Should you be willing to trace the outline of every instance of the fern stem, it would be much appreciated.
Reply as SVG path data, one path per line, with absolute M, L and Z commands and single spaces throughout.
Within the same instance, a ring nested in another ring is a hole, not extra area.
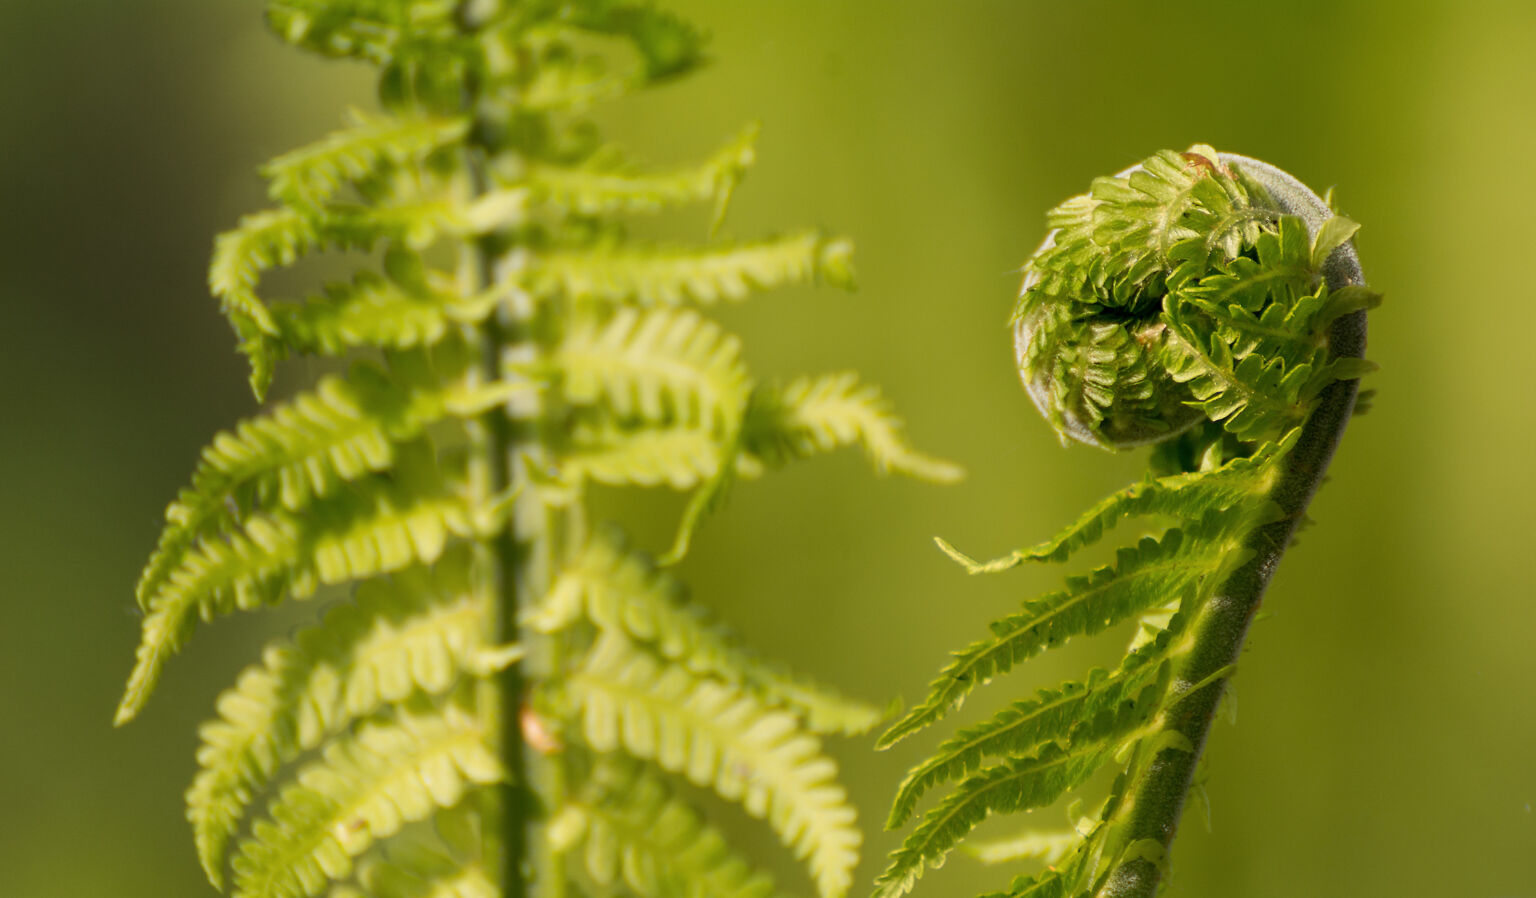
M 1129 817 L 1121 863 L 1112 871 L 1097 894 L 1101 898 L 1152 898 L 1159 886 L 1192 780 L 1227 680 L 1238 659 L 1247 632 L 1269 582 L 1298 527 L 1353 414 L 1359 380 L 1339 380 L 1324 389 L 1270 497 L 1282 512 L 1278 519 L 1254 531 L 1244 546 L 1254 557 L 1237 569 L 1213 595 L 1192 623 L 1191 644 L 1175 672 L 1175 702 L 1145 742 L 1155 754 L 1129 796 Z M 1319 197 L 1289 174 L 1257 160 L 1223 155 L 1223 162 L 1237 161 L 1267 187 L 1283 213 L 1300 215 L 1313 230 L 1332 213 Z M 1363 358 L 1366 340 L 1366 313 L 1362 310 L 1339 319 L 1329 329 L 1329 346 L 1333 358 Z M 1364 282 L 1352 245 L 1337 249 L 1323 269 L 1331 289 Z
M 480 678 L 476 683 L 476 703 L 481 725 L 494 752 L 502 759 L 511 779 L 510 788 L 482 790 L 482 853 L 493 881 L 501 882 L 505 898 L 524 898 L 527 886 L 522 873 L 526 845 L 524 829 L 519 822 L 521 800 L 512 792 L 526 779 L 522 776 L 524 747 L 517 725 L 518 696 L 524 691 L 525 679 L 520 664 L 513 664 L 498 677 Z M 516 638 L 515 611 L 510 605 L 519 568 L 513 527 L 509 527 L 495 539 L 478 541 L 474 547 L 477 594 L 482 602 L 483 639 L 486 646 L 504 645 Z M 499 407 L 465 424 L 469 445 L 468 484 L 479 507 L 488 507 L 511 486 L 512 441 L 504 411 Z M 500 324 L 492 320 L 479 328 L 480 361 L 472 376 L 487 384 L 499 380 L 505 338 Z M 491 259 L 483 246 L 473 244 L 461 250 L 460 273 L 464 295 L 475 295 L 490 282 Z M 473 150 L 468 164 L 473 193 L 478 190 L 479 154 Z

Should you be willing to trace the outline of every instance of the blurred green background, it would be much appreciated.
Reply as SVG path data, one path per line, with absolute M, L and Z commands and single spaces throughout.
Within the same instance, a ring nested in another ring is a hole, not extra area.
M 1155 150 L 1199 141 L 1273 161 L 1319 189 L 1337 184 L 1340 208 L 1366 225 L 1358 240 L 1369 278 L 1389 299 L 1371 323 L 1377 407 L 1351 429 L 1301 543 L 1277 577 L 1236 683 L 1238 724 L 1216 728 L 1208 763 L 1209 827 L 1197 805 L 1184 823 L 1169 896 L 1536 896 L 1536 614 L 1531 585 L 1536 362 L 1521 346 L 1536 330 L 1530 266 L 1536 242 L 1536 4 L 1469 2 L 1164 3 L 839 0 L 681 0 L 673 5 L 712 31 L 716 61 L 703 75 L 605 111 L 609 131 L 658 163 L 700 156 L 752 119 L 764 123 L 759 166 L 738 195 L 726 232 L 742 237 L 821 224 L 856 238 L 862 290 L 774 293 L 727 314 L 761 375 L 854 368 L 887 388 L 922 446 L 968 466 L 966 483 L 949 489 L 871 477 L 855 456 L 824 459 L 740 488 L 699 539 L 686 570 L 698 593 L 768 653 L 871 699 L 916 698 L 949 651 L 982 634 L 985 622 L 1058 580 L 1052 569 L 969 579 L 930 546 L 935 532 L 980 555 L 1038 540 L 1141 470 L 1142 459 L 1060 448 L 1016 384 L 1004 321 L 1046 207 Z M 338 125 L 345 106 L 370 102 L 368 71 L 306 58 L 266 35 L 256 0 L 3 0 L 0 4 L 0 255 L 4 604 L 0 636 L 0 896 L 207 895 L 180 810 L 200 720 L 265 638 L 315 614 L 318 606 L 206 628 L 175 664 L 145 717 L 120 732 L 109 721 L 137 636 L 131 589 L 169 502 L 212 432 L 253 410 L 233 341 L 202 281 L 212 234 L 263 203 L 255 165 Z M 877 831 L 894 784 L 930 741 L 875 756 L 866 739 L 837 746 L 871 840 L 865 883 L 894 839 Z M 1109 660 L 1122 645 L 1087 642 L 1032 663 L 973 700 L 974 713 Z M 961 896 L 1005 885 L 1011 875 L 960 857 L 925 879 L 918 894 Z

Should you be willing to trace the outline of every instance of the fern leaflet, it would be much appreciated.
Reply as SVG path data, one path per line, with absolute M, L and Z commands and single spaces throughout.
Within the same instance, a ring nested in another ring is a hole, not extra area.
M 333 357 L 340 371 L 214 438 L 178 499 L 140 581 L 141 641 L 116 720 L 134 718 L 197 622 L 346 586 L 351 595 L 317 624 L 275 644 L 218 699 L 218 718 L 204 726 L 187 805 L 198 856 L 211 881 L 243 898 L 563 896 L 567 894 L 769 898 L 778 888 L 684 800 L 680 780 L 708 786 L 763 819 L 805 864 L 821 898 L 843 898 L 859 855 L 860 831 L 818 736 L 866 732 L 877 712 L 752 655 L 646 553 L 589 520 L 588 484 L 664 485 L 691 492 L 672 561 L 730 481 L 818 452 L 860 444 L 877 468 L 942 481 L 959 471 L 912 449 L 883 398 L 846 375 L 775 388 L 752 378 L 737 339 L 701 310 L 783 285 L 851 282 L 850 243 L 815 231 L 730 243 L 654 246 L 628 238 L 623 217 L 694 203 L 713 206 L 712 235 L 756 153 L 753 127 L 698 165 L 650 173 L 598 138 L 587 112 L 596 102 L 684 74 L 704 60 L 702 32 L 653 5 L 610 0 L 463 3 L 446 0 L 265 0 L 277 36 L 305 50 L 378 66 L 380 108 L 264 166 L 272 208 L 246 216 L 216 241 L 208 281 L 251 364 L 251 385 L 261 399 L 279 364 L 298 354 Z M 274 301 L 262 294 L 266 275 L 332 252 L 350 253 L 358 271 L 299 298 Z

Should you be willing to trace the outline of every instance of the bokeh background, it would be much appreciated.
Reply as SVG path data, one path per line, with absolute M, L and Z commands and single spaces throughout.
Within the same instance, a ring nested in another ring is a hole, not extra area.
M 740 488 L 704 531 L 685 570 L 699 593 L 765 651 L 869 699 L 916 698 L 948 652 L 1060 576 L 1048 569 L 969 579 L 931 547 L 933 533 L 983 555 L 1040 539 L 1140 471 L 1141 458 L 1060 448 L 1016 385 L 1005 326 L 1022 261 L 1041 237 L 1043 209 L 1157 148 L 1200 142 L 1270 160 L 1320 189 L 1337 184 L 1340 208 L 1365 224 L 1358 241 L 1369 279 L 1389 298 L 1370 326 L 1376 408 L 1352 427 L 1306 534 L 1277 577 L 1237 679 L 1238 722 L 1216 728 L 1208 756 L 1209 816 L 1195 804 L 1176 848 L 1171 896 L 1536 896 L 1536 620 L 1532 574 L 1536 277 L 1536 4 L 1481 2 L 1110 3 L 1102 0 L 678 0 L 672 5 L 713 31 L 715 63 L 702 75 L 605 111 L 609 131 L 658 163 L 701 156 L 752 119 L 764 124 L 759 166 L 738 195 L 726 232 L 749 237 L 809 223 L 855 237 L 862 290 L 773 293 L 727 313 L 762 375 L 855 368 L 887 388 L 920 445 L 964 463 L 970 479 L 952 489 L 874 478 L 855 456 L 826 458 Z M 367 70 L 305 58 L 266 35 L 256 0 L 0 0 L 0 560 L 0 896 L 33 897 L 206 895 L 180 808 L 199 720 L 267 637 L 314 615 L 318 606 L 207 627 L 174 665 L 145 717 L 120 732 L 109 721 L 137 634 L 130 591 L 169 501 L 211 433 L 252 410 L 241 364 L 202 279 L 212 234 L 263 203 L 255 165 L 338 125 L 344 107 L 371 103 Z M 895 782 L 932 740 L 876 756 L 865 739 L 837 746 L 870 837 L 865 883 L 895 839 L 877 830 Z M 1110 660 L 1121 644 L 1087 642 L 1035 661 L 973 700 L 972 714 Z M 918 895 L 966 895 L 1005 885 L 1011 874 L 959 857 L 924 880 Z M 610 498 L 615 514 L 637 517 L 653 506 Z M 1055 809 L 1031 821 L 1052 828 L 1066 819 Z M 765 837 L 762 855 L 793 867 Z

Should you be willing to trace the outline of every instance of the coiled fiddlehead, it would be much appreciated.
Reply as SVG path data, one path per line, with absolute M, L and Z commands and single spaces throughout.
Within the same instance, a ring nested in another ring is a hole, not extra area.
M 883 734 L 882 749 L 938 721 L 978 687 L 1046 648 L 1138 620 L 1129 650 L 1118 665 L 1014 703 L 988 720 L 951 735 L 902 782 L 887 823 L 892 829 L 908 823 L 929 791 L 956 782 L 893 854 L 876 895 L 892 898 L 909 890 L 926 867 L 937 866 L 988 815 L 1040 809 L 1081 788 L 1106 765 L 1119 769 L 1108 798 L 1062 833 L 1032 832 L 979 850 L 989 860 L 1044 858 L 1044 871 L 1017 879 L 1005 894 L 1019 898 L 1151 896 L 1164 876 L 1168 852 L 1212 717 L 1266 585 L 1305 511 L 1355 404 L 1358 379 L 1372 366 L 1363 361 L 1365 313 L 1380 297 L 1365 287 L 1351 239 L 1357 227 L 1294 178 L 1266 163 L 1196 145 L 1183 153 L 1163 151 L 1051 210 L 1048 237 L 1029 261 L 1013 323 L 1019 369 L 1029 396 L 1063 439 L 1112 449 L 1154 443 L 1152 475 L 1100 502 L 1054 539 L 979 563 L 940 540 L 940 546 L 973 573 L 1002 571 L 1028 562 L 1065 561 L 1129 518 L 1172 524 L 1119 550 L 1113 563 L 1067 581 L 1064 589 L 1026 602 L 1022 611 L 992 623 L 990 636 L 957 652 L 922 702 Z
M 249 358 L 258 397 L 288 355 L 355 358 L 350 368 L 216 437 L 178 500 L 137 590 L 144 616 L 139 655 L 116 719 L 132 719 L 197 621 L 357 583 L 352 598 L 311 627 L 273 646 L 218 700 L 218 718 L 205 725 L 187 805 L 199 857 L 211 881 L 245 898 L 331 896 L 563 896 L 573 888 L 591 894 L 769 896 L 778 889 L 686 802 L 682 782 L 713 790 L 766 822 L 806 866 L 823 898 L 846 893 L 861 837 L 820 736 L 868 730 L 878 713 L 750 654 L 654 560 L 610 528 L 588 526 L 587 485 L 667 486 L 693 494 L 669 558 L 680 556 L 697 521 L 732 480 L 837 447 L 860 445 L 879 469 L 945 481 L 958 471 L 911 449 L 879 392 L 843 373 L 775 385 L 751 377 L 738 340 L 697 309 L 789 283 L 849 283 L 849 243 L 816 233 L 687 248 L 645 244 L 626 235 L 625 217 L 698 202 L 712 205 L 714 227 L 755 152 L 749 130 L 696 168 L 646 173 L 599 139 L 585 112 L 595 103 L 686 73 L 703 58 L 701 34 L 655 7 L 604 0 L 268 0 L 268 21 L 281 38 L 306 50 L 378 65 L 382 111 L 266 166 L 273 205 L 218 239 L 209 279 Z M 368 252 L 377 264 L 302 301 L 268 304 L 257 292 L 262 273 L 331 249 Z

